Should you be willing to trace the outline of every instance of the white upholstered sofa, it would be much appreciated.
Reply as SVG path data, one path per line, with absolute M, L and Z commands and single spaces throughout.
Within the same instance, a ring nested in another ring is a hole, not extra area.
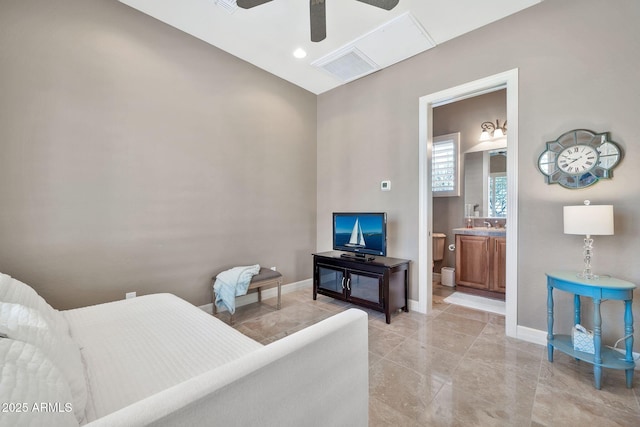
M 232 426 L 366 426 L 368 422 L 368 383 L 367 316 L 363 311 L 351 309 L 265 346 L 249 338 L 198 308 L 171 294 L 157 294 L 65 311 L 55 310 L 30 287 L 6 275 L 0 274 L 0 405 L 0 425 L 93 426 L 186 426 L 209 425 Z

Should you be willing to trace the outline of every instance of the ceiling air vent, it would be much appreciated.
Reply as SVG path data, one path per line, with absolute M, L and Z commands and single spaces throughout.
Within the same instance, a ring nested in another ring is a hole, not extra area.
M 348 48 L 333 52 L 331 54 L 319 59 L 311 64 L 314 66 L 320 68 L 331 74 L 344 82 L 348 82 L 380 69 L 380 67 L 355 47 L 350 46 Z
M 228 12 L 232 15 L 238 8 L 237 4 L 237 0 L 215 0 L 215 4 L 223 8 Z

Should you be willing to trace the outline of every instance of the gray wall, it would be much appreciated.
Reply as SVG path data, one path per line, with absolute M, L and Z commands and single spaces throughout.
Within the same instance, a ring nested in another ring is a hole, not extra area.
M 210 277 L 223 269 L 236 265 L 258 263 L 279 268 L 289 283 L 311 277 L 311 254 L 316 246 L 316 96 L 115 1 L 0 1 L 0 270 L 34 286 L 56 308 L 67 308 L 124 298 L 125 292 L 172 292 L 198 305 L 210 302 Z
M 460 166 L 461 170 L 460 179 L 460 197 L 433 197 L 433 231 L 447 234 L 447 245 L 456 241 L 452 231 L 455 228 L 464 227 L 465 182 L 474 181 L 466 176 L 468 172 L 465 160 L 465 152 L 478 144 L 481 131 L 480 125 L 488 120 L 494 123 L 496 119 L 500 120 L 501 127 L 506 119 L 506 90 L 503 89 L 441 106 L 433 109 L 433 136 L 460 132 Z M 445 250 L 444 260 L 441 266 L 436 262 L 436 271 L 443 266 L 455 267 L 455 253 Z M 482 180 L 476 180 L 477 187 L 474 192 L 480 194 L 480 202 L 482 202 Z M 479 179 L 482 174 L 481 167 L 477 172 Z
M 546 303 L 545 270 L 582 269 L 582 237 L 562 234 L 562 205 L 580 203 L 587 198 L 598 204 L 613 204 L 615 211 L 615 236 L 595 237 L 595 270 L 614 274 L 623 279 L 640 282 L 640 264 L 636 261 L 640 248 L 640 183 L 633 165 L 640 161 L 640 130 L 637 117 L 640 107 L 640 86 L 636 75 L 640 66 L 640 38 L 636 27 L 640 17 L 640 4 L 635 0 L 619 0 L 614 3 L 591 0 L 546 0 L 540 4 L 451 41 L 387 69 L 319 96 L 318 107 L 318 247 L 325 250 L 331 246 L 330 211 L 339 209 L 384 210 L 390 215 L 389 255 L 413 259 L 411 297 L 417 299 L 418 209 L 418 98 L 432 93 L 515 68 L 519 68 L 519 195 L 518 324 L 546 331 Z M 545 183 L 535 164 L 546 142 L 575 127 L 609 132 L 625 151 L 625 158 L 616 170 L 614 180 L 600 182 L 590 188 L 572 191 Z M 622 337 L 622 304 L 610 302 L 604 304 L 605 334 Z M 556 325 L 568 325 L 571 321 L 570 298 L 559 295 L 556 311 L 562 312 Z M 385 193 L 379 192 L 380 179 L 392 179 L 392 191 Z M 637 332 L 640 316 L 640 298 L 636 298 L 634 308 Z

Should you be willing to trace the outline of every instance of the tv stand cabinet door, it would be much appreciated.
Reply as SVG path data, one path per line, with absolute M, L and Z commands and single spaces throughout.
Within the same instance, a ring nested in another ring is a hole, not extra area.
M 347 276 L 344 268 L 336 267 L 317 262 L 314 274 L 314 300 L 317 293 L 318 293 L 339 299 L 346 300 L 347 296 L 346 290 L 347 286 Z
M 370 272 L 366 272 L 354 270 L 347 270 L 347 289 L 350 302 L 360 305 L 367 306 L 372 308 L 383 309 L 383 297 L 384 275 Z

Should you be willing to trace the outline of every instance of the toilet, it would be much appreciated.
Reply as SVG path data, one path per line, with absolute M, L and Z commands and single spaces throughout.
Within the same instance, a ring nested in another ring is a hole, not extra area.
M 446 234 L 442 233 L 433 233 L 432 238 L 432 242 L 433 246 L 432 253 L 433 258 L 432 261 L 432 268 L 436 261 L 442 261 L 444 258 L 444 252 L 446 240 Z
M 442 233 L 433 233 L 432 238 L 433 249 L 432 250 L 432 269 L 435 269 L 435 261 L 444 261 L 444 254 L 446 239 L 446 234 Z M 447 270 L 454 270 L 447 267 L 442 267 L 440 274 L 434 272 L 434 280 L 440 282 L 444 285 L 451 287 L 453 284 L 448 282 L 452 282 L 453 280 L 449 271 Z

